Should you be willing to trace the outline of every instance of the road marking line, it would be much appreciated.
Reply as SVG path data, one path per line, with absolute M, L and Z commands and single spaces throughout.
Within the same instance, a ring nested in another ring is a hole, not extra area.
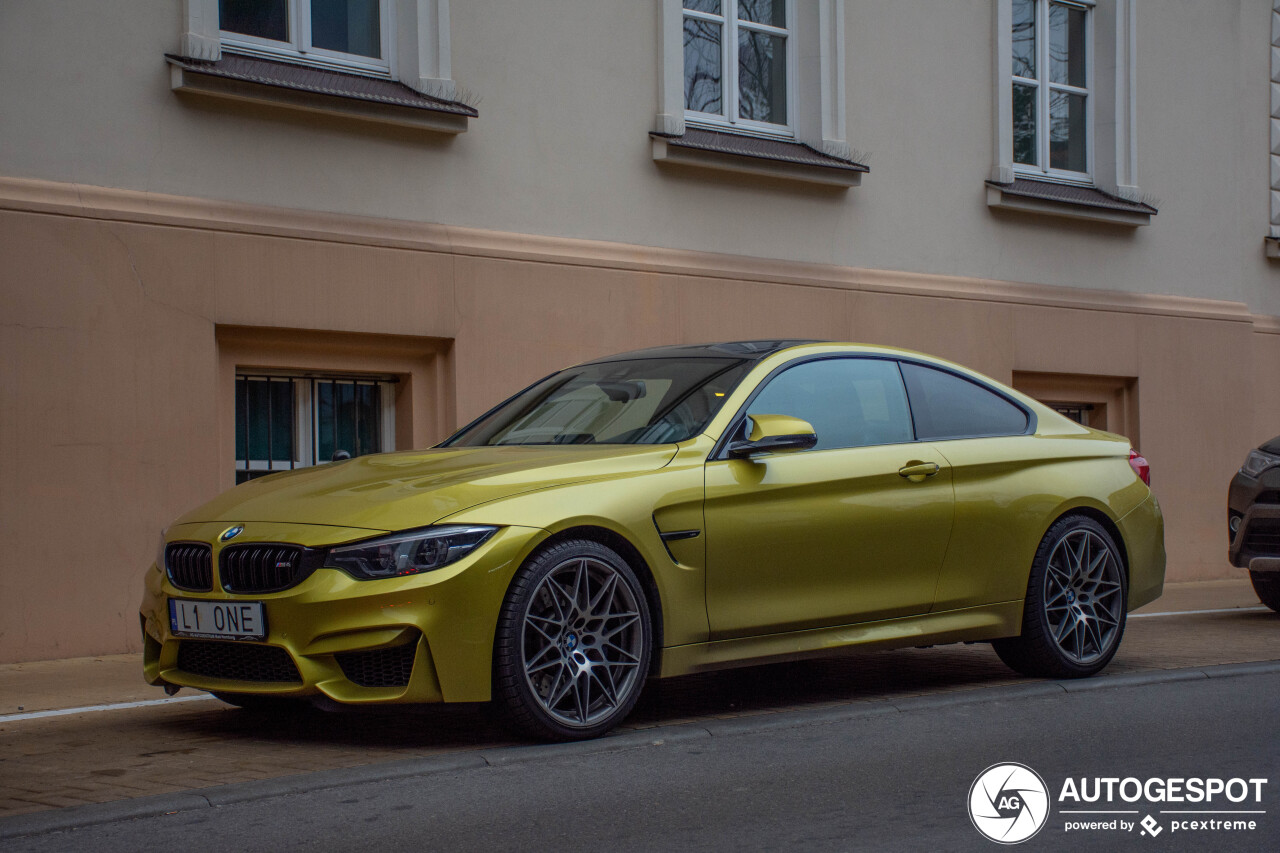
M 1256 606 L 1252 607 L 1244 607 L 1182 611 L 1176 611 L 1149 613 L 1131 613 L 1128 618 L 1162 617 L 1207 614 L 1256 612 L 1270 610 L 1264 606 Z
M 0 715 L 0 723 L 101 711 L 117 710 L 160 705 L 212 699 L 217 698 L 208 694 L 199 695 L 98 705 L 20 713 L 5 715 Z

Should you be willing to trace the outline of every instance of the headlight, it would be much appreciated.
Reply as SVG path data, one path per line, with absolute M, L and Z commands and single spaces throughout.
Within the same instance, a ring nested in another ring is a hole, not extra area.
M 326 554 L 325 567 L 340 569 L 358 580 L 405 576 L 438 569 L 456 561 L 472 551 L 488 539 L 498 528 L 489 526 L 444 525 L 403 532 L 332 548 Z
M 1257 450 L 1253 450 L 1248 455 L 1240 471 L 1251 477 L 1256 478 L 1264 471 L 1269 468 L 1280 465 L 1280 457 Z

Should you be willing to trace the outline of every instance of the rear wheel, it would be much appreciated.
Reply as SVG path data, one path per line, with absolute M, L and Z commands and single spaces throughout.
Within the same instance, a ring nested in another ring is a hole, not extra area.
M 650 615 L 644 592 L 632 569 L 617 553 L 598 542 L 574 539 L 548 548 L 526 563 L 513 581 L 499 617 L 495 647 L 495 695 L 510 721 L 519 729 L 538 738 L 556 740 L 586 739 L 606 733 L 629 714 L 643 688 L 650 662 L 652 638 Z
M 1005 663 L 1022 674 L 1056 678 L 1085 677 L 1099 672 L 1110 662 L 1117 649 L 1124 630 L 1127 607 L 1127 581 L 1117 545 L 1104 527 L 1091 517 L 1069 515 L 1056 522 L 1044 536 L 1032 564 L 1025 603 L 1021 636 L 993 641 L 993 647 Z
M 1258 597 L 1262 603 L 1274 611 L 1280 612 L 1280 573 L 1274 573 L 1250 572 L 1252 584 Z

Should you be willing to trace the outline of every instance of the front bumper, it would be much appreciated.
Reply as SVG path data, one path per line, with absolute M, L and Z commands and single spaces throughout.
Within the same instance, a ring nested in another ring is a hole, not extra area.
M 1245 509 L 1241 522 L 1230 543 L 1228 555 L 1232 565 L 1255 572 L 1280 572 L 1280 504 L 1255 503 Z
M 512 576 L 544 532 L 535 528 L 503 527 L 473 553 L 443 569 L 402 578 L 357 581 L 337 569 L 318 569 L 293 588 L 274 593 L 236 595 L 223 591 L 216 576 L 220 550 L 217 538 L 226 523 L 182 525 L 169 530 L 169 540 L 208 542 L 213 546 L 214 590 L 208 593 L 176 589 L 157 565 L 148 570 L 140 616 L 144 638 L 144 673 L 148 683 L 186 686 L 209 691 L 326 698 L 345 703 L 488 701 L 490 697 L 493 641 L 499 610 Z M 267 634 L 261 642 L 190 639 L 173 635 L 169 621 L 169 598 L 263 602 Z M 351 530 L 307 525 L 245 525 L 246 533 L 235 542 L 290 542 L 313 547 L 352 540 Z
M 1263 470 L 1256 479 L 1240 471 L 1232 478 L 1228 492 L 1228 558 L 1233 566 L 1257 571 L 1280 572 L 1280 466 Z

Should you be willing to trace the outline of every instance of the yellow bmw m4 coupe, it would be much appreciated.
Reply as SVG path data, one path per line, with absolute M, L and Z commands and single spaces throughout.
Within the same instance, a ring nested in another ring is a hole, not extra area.
M 863 649 L 988 640 L 1002 659 L 1020 673 L 1055 678 L 1090 676 L 1109 664 L 1122 638 L 1127 612 L 1161 595 L 1165 563 L 1162 515 L 1149 486 L 1149 467 L 1124 438 L 1083 427 L 1016 391 L 956 364 L 893 348 L 800 341 L 755 341 L 646 349 L 567 368 L 533 384 L 431 449 L 366 456 L 251 480 L 186 514 L 164 532 L 141 607 L 146 679 L 157 686 L 199 688 L 243 707 L 284 708 L 304 701 L 350 704 L 496 701 L 514 725 L 537 738 L 566 740 L 599 736 L 627 717 L 648 679 Z

